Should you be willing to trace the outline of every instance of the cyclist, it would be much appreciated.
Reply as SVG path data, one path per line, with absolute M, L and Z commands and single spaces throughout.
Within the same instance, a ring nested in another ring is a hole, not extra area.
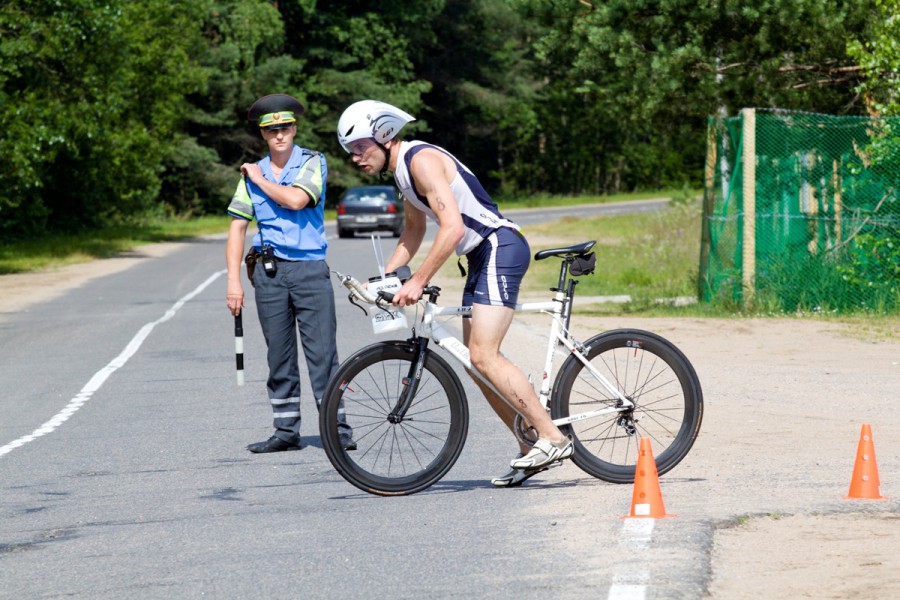
M 401 307 L 417 303 L 430 280 L 453 252 L 468 259 L 468 276 L 464 287 L 462 305 L 472 307 L 471 317 L 463 320 L 463 335 L 473 365 L 507 400 L 500 398 L 474 378 L 494 410 L 512 431 L 517 411 L 537 432 L 539 438 L 532 449 L 520 443 L 520 454 L 510 462 L 511 472 L 491 480 L 494 485 L 502 487 L 519 485 L 528 478 L 573 455 L 574 449 L 572 436 L 564 436 L 549 417 L 524 374 L 500 353 L 500 346 L 512 321 L 521 281 L 530 263 L 530 247 L 516 224 L 501 215 L 498 208 L 469 169 L 443 148 L 419 141 L 402 141 L 397 136 L 402 128 L 416 118 L 397 107 L 375 100 L 363 100 L 348 107 L 339 119 L 337 135 L 340 143 L 358 167 L 369 174 L 392 172 L 405 201 L 405 226 L 396 248 L 386 266 L 388 272 L 408 264 L 418 250 L 424 237 L 428 216 L 439 225 L 436 237 L 421 266 L 394 295 L 394 304 Z

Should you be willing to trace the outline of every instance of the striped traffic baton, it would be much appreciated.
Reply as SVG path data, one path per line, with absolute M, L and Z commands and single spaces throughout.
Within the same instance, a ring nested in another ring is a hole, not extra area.
M 244 369 L 243 346 L 242 316 L 240 311 L 234 318 L 235 341 L 236 361 L 237 385 L 242 386 L 244 383 Z

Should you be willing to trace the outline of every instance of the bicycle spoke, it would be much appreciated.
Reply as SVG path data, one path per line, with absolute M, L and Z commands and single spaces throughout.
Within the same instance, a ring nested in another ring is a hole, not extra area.
M 402 491 L 408 487 L 422 485 L 416 481 L 426 482 L 447 470 L 456 458 L 464 440 L 465 427 L 460 428 L 460 420 L 467 417 L 463 396 L 457 394 L 460 388 L 447 367 L 427 361 L 416 391 L 404 415 L 392 415 L 407 387 L 403 382 L 409 373 L 414 354 L 394 346 L 376 346 L 370 358 L 359 360 L 359 367 L 342 374 L 341 394 L 332 398 L 331 407 L 342 403 L 347 424 L 352 430 L 357 447 L 354 451 L 329 452 L 329 457 L 348 480 L 366 490 Z M 335 430 L 326 425 L 326 430 L 336 432 L 336 414 L 332 414 Z
M 566 426 L 576 439 L 575 463 L 595 476 L 618 483 L 633 481 L 640 438 L 647 437 L 652 441 L 655 459 L 667 469 L 675 465 L 689 449 L 697 430 L 694 421 L 699 422 L 701 397 L 695 375 L 686 361 L 668 342 L 649 332 L 622 331 L 596 336 L 586 344 L 591 355 L 587 356 L 597 375 L 574 357 L 568 360 L 560 379 L 559 389 L 554 390 L 554 418 L 574 417 L 618 405 L 617 400 L 609 397 L 608 390 L 596 378 L 602 376 L 625 397 L 634 402 L 634 407 L 620 412 L 573 420 Z M 684 380 L 689 379 L 693 387 L 685 387 Z

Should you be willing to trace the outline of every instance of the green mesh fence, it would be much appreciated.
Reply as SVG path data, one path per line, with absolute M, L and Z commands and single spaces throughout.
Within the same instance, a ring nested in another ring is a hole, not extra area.
M 737 117 L 709 120 L 699 298 L 704 301 L 747 310 L 783 312 L 810 311 L 900 313 L 900 118 L 843 117 L 786 111 L 747 109 Z

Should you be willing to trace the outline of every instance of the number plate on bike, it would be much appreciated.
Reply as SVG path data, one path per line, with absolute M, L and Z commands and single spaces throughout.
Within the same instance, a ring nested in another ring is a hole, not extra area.
M 377 334 L 403 330 L 408 328 L 407 319 L 402 309 L 397 310 L 379 310 L 372 318 L 373 332 Z

